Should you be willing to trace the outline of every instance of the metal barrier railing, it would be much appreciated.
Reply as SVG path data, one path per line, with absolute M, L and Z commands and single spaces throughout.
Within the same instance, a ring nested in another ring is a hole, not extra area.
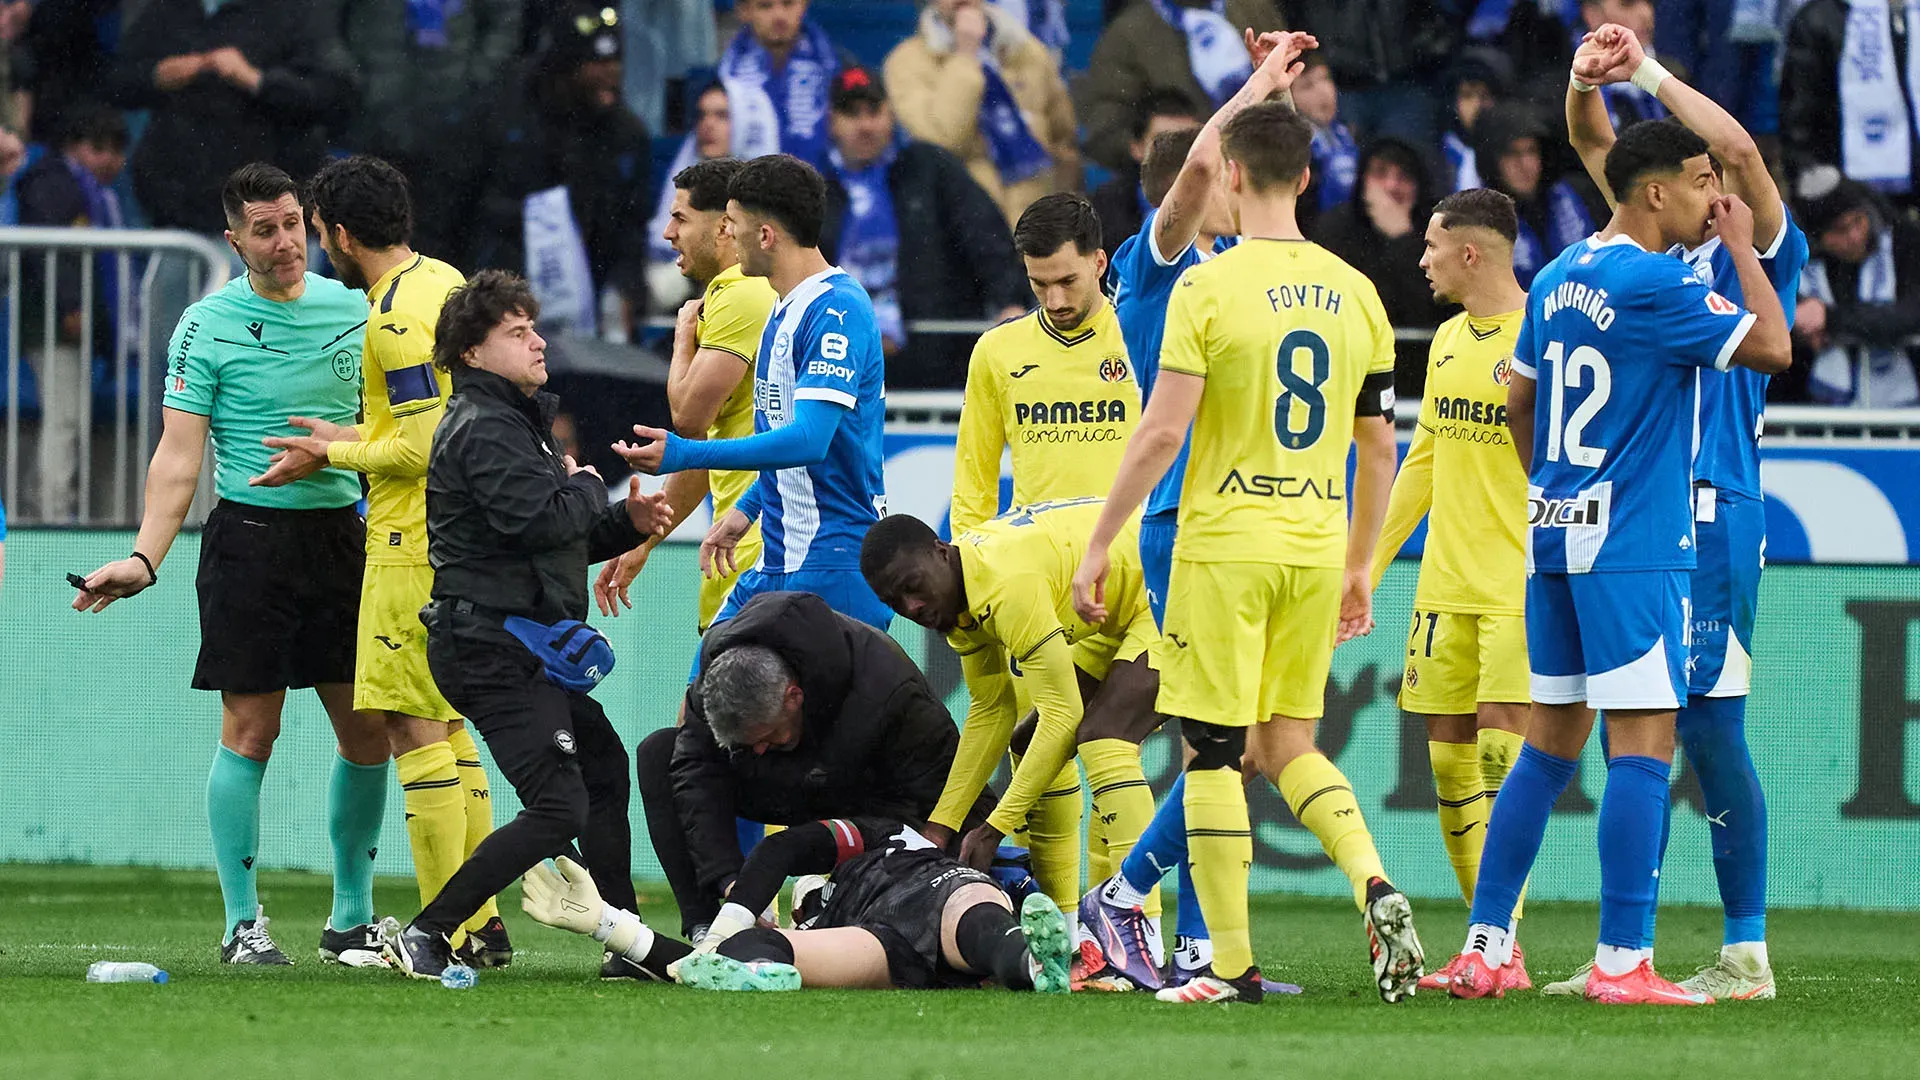
M 78 524 L 94 522 L 94 352 L 98 255 L 110 255 L 115 309 L 104 314 L 115 324 L 110 368 L 113 408 L 111 482 L 103 516 L 118 524 L 133 524 L 141 511 L 147 466 L 153 441 L 155 377 L 166 358 L 152 356 L 156 317 L 169 329 L 178 311 L 155 311 L 155 288 L 163 256 L 184 256 L 188 300 L 201 297 L 224 286 L 230 275 L 228 252 L 205 236 L 181 231 L 0 226 L 0 254 L 4 255 L 6 314 L 4 497 L 12 515 L 23 523 L 45 520 L 47 512 L 36 497 L 32 514 L 21 514 L 21 396 L 22 366 L 35 343 L 22 341 L 24 271 L 37 253 L 44 292 L 38 348 L 42 371 L 52 372 L 55 365 L 46 361 L 63 348 L 78 348 L 78 385 L 61 385 L 58 377 L 40 381 L 42 424 L 49 423 L 48 396 L 77 393 L 76 458 L 74 505 Z M 61 267 L 67 257 L 78 262 L 78 342 L 62 342 Z M 146 264 L 136 273 L 136 259 Z
M 62 253 L 77 253 L 80 265 L 80 341 L 89 360 L 94 327 L 95 253 L 111 253 L 115 259 L 113 271 L 122 282 L 132 280 L 132 260 L 144 257 L 149 261 L 139 283 L 137 311 L 129 288 L 118 289 L 112 370 L 115 403 L 112 444 L 112 478 L 105 519 L 124 526 L 137 523 L 153 439 L 155 367 L 148 343 L 154 340 L 155 255 L 188 256 L 188 296 L 198 298 L 222 287 L 230 277 L 228 253 L 205 236 L 177 231 L 0 227 L 7 299 L 4 499 L 15 522 L 34 524 L 42 515 L 21 513 L 20 487 L 21 300 L 23 260 L 27 252 L 40 252 L 47 287 L 43 303 L 42 351 L 50 354 L 57 343 L 57 273 Z M 1876 409 L 1780 405 L 1767 409 L 1766 437 L 1785 443 L 1920 443 L 1920 409 Z M 935 433 L 956 431 L 963 396 L 959 390 L 891 390 L 887 398 L 887 424 L 894 430 Z M 91 363 L 82 367 L 76 503 L 79 523 L 94 523 Z M 909 323 L 910 332 L 928 334 L 980 334 L 996 324 L 988 320 L 926 320 Z M 1419 401 L 1409 399 L 1398 411 L 1398 426 L 1409 430 L 1419 413 Z M 1430 341 L 1430 329 L 1406 328 L 1395 331 L 1399 342 Z M 660 315 L 644 321 L 649 330 L 672 330 L 674 320 Z

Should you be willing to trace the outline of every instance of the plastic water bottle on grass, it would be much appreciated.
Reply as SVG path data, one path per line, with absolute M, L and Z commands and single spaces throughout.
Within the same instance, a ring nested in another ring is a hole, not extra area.
M 477 975 L 473 968 L 456 963 L 445 968 L 440 978 L 441 983 L 446 989 L 464 990 L 473 988 L 477 983 Z
M 168 982 L 168 973 L 149 963 L 100 961 L 90 964 L 86 974 L 86 980 L 91 983 L 112 983 L 145 982 L 164 984 Z

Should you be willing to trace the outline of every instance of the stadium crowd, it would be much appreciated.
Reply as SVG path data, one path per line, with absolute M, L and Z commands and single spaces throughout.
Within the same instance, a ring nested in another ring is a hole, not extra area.
M 1417 224 L 1441 195 L 1483 183 L 1516 197 L 1522 208 L 1521 282 L 1605 214 L 1598 192 L 1566 149 L 1559 83 L 1581 33 L 1606 21 L 1631 26 L 1647 48 L 1731 110 L 1767 149 L 1827 271 L 1805 299 L 1800 364 L 1771 390 L 1775 400 L 1852 401 L 1845 346 L 1866 347 L 1886 405 L 1920 400 L 1909 366 L 1886 364 L 1910 332 L 1914 273 L 1920 142 L 1899 100 L 1915 98 L 1903 7 L 1887 4 L 1883 38 L 1848 37 L 1843 0 L 1741 4 L 1680 0 L 1226 0 L 1004 0 L 614 0 L 322 0 L 294 5 L 237 0 L 14 0 L 0 8 L 0 169 L 12 182 L 2 220 L 24 224 L 144 224 L 218 234 L 202 195 L 243 162 L 267 159 L 302 177 L 349 151 L 378 155 L 401 167 L 419 192 L 419 247 L 463 269 L 528 269 L 527 224 L 560 186 L 571 213 L 554 242 L 568 254 L 539 286 L 551 324 L 625 340 L 689 296 L 659 235 L 673 171 L 692 160 L 782 149 L 826 168 L 836 206 L 827 251 L 881 299 L 894 387 L 959 388 L 971 335 L 908 332 L 918 320 L 996 320 L 1025 302 L 1008 272 L 1007 226 L 1040 193 L 1094 190 L 1110 237 L 1131 236 L 1143 211 L 1137 169 L 1151 136 L 1176 124 L 1198 125 L 1250 69 L 1239 44 L 1181 30 L 1182 13 L 1221 10 L 1226 25 L 1307 30 L 1322 43 L 1299 99 L 1315 130 L 1315 193 L 1303 211 L 1311 233 L 1378 281 L 1397 327 L 1434 328 L 1447 313 L 1422 294 Z M 1606 91 L 1615 122 L 1665 114 L 1657 102 L 1630 85 Z M 71 382 L 77 343 L 67 334 L 45 377 Z M 1402 350 L 1401 390 L 1419 392 L 1420 347 Z M 133 117 L 131 139 L 102 110 Z

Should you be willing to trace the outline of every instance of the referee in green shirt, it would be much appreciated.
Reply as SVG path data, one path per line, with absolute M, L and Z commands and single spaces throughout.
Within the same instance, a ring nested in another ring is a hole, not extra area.
M 352 709 L 357 614 L 364 561 L 364 524 L 356 509 L 361 487 L 354 472 L 329 468 L 282 487 L 249 487 L 248 478 L 267 472 L 271 458 L 264 437 L 305 433 L 288 425 L 290 415 L 351 425 L 358 409 L 366 299 L 336 281 L 306 272 L 307 223 L 296 183 L 276 166 L 255 163 L 234 171 L 221 191 L 230 242 L 248 273 L 186 309 L 173 333 L 165 373 L 163 433 L 149 468 L 143 520 L 131 555 L 93 571 L 73 602 L 77 611 L 97 611 L 152 586 L 192 502 L 209 431 L 214 443 L 218 502 L 203 531 L 197 579 L 202 642 L 191 685 L 221 693 L 222 729 L 206 792 L 215 861 L 225 903 L 223 963 L 286 965 L 292 962 L 271 940 L 256 891 L 260 788 L 288 689 L 314 688 L 332 721 L 339 749 L 330 784 L 329 826 L 335 859 L 332 915 L 320 934 L 320 958 L 356 966 L 384 966 L 372 911 L 372 869 L 386 799 L 388 746 L 380 720 Z

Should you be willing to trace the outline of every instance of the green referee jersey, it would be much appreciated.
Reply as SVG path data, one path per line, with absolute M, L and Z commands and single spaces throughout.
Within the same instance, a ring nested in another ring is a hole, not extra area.
M 266 472 L 273 452 L 261 442 L 269 436 L 306 434 L 287 423 L 291 416 L 314 417 L 345 425 L 354 424 L 359 406 L 362 346 L 368 309 L 364 294 L 309 272 L 304 293 L 296 300 L 281 303 L 257 295 L 244 275 L 189 307 L 182 316 L 170 343 L 163 403 L 167 407 L 209 417 L 216 462 L 216 492 L 222 498 L 253 505 L 287 509 L 325 509 L 353 505 L 361 496 L 359 477 L 352 471 L 327 467 L 302 480 L 279 487 L 249 487 L 248 479 Z

